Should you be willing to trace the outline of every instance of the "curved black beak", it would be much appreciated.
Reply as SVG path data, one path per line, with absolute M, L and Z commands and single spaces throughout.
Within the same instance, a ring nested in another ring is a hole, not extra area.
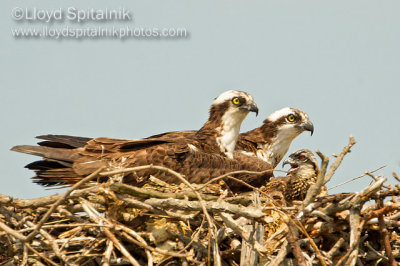
M 302 125 L 303 129 L 311 132 L 311 136 L 312 136 L 314 131 L 314 127 L 311 121 L 307 121 L 306 123 Z
M 259 111 L 257 104 L 253 102 L 254 103 L 252 103 L 248 105 L 242 106 L 242 108 L 249 111 L 254 112 L 256 113 L 256 117 L 258 115 L 258 111 Z
M 258 115 L 259 110 L 257 104 L 253 102 L 253 103 L 249 105 L 249 111 L 257 113 L 256 114 L 257 117 Z

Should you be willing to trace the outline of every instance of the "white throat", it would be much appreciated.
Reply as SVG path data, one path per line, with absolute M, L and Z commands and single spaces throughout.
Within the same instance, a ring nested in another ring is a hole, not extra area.
M 279 129 L 275 139 L 272 140 L 272 143 L 268 144 L 261 145 L 261 147 L 257 147 L 263 151 L 262 157 L 259 155 L 257 156 L 269 163 L 274 167 L 276 167 L 282 159 L 287 152 L 294 138 L 295 138 L 301 133 L 293 127 L 289 128 L 283 127 Z
M 248 113 L 242 110 L 235 109 L 231 109 L 226 112 L 222 117 L 222 125 L 216 129 L 219 134 L 216 140 L 220 148 L 221 152 L 225 154 L 229 158 L 233 158 L 233 154 L 240 131 L 240 127 L 242 122 Z

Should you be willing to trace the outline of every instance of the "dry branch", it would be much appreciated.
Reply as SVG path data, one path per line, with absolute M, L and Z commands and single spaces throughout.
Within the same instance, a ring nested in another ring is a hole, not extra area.
M 349 143 L 336 158 L 335 162 L 328 168 L 329 158 L 318 151 L 322 161 L 320 174 L 302 203 L 280 206 L 267 197 L 256 197 L 254 192 L 233 195 L 215 181 L 229 177 L 233 172 L 216 178 L 209 184 L 197 185 L 188 183 L 182 175 L 166 168 L 150 165 L 108 172 L 97 172 L 83 180 L 64 194 L 34 199 L 18 199 L 0 194 L 0 265 L 128 265 L 290 265 L 376 265 L 381 262 L 392 266 L 400 262 L 400 185 L 386 185 L 387 178 L 374 176 L 372 183 L 359 192 L 322 196 L 318 196 L 323 185 L 330 180 L 343 159 L 355 142 L 351 137 Z M 178 186 L 162 182 L 154 178 L 144 187 L 137 187 L 116 183 L 106 183 L 83 189 L 78 187 L 98 175 L 107 176 L 136 171 L 150 167 L 180 178 L 183 184 Z

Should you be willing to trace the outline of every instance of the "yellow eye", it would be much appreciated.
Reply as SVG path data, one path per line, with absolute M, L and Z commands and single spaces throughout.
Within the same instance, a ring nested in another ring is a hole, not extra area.
M 232 99 L 232 102 L 236 105 L 237 105 L 241 102 L 240 101 L 238 97 L 236 97 Z
M 287 120 L 290 122 L 296 121 L 295 120 L 295 116 L 292 114 L 291 114 L 287 116 Z

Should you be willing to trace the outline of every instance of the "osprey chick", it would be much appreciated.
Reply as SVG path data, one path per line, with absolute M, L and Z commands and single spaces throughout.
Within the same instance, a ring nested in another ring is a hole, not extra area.
M 312 184 L 316 182 L 317 177 L 319 173 L 318 163 L 315 157 L 311 151 L 306 149 L 302 149 L 293 153 L 283 162 L 283 166 L 287 164 L 291 165 L 286 177 L 280 177 L 271 179 L 265 186 L 262 191 L 267 193 L 278 192 L 282 193 L 286 202 L 290 202 L 294 200 L 304 200 L 304 199 L 309 188 Z

